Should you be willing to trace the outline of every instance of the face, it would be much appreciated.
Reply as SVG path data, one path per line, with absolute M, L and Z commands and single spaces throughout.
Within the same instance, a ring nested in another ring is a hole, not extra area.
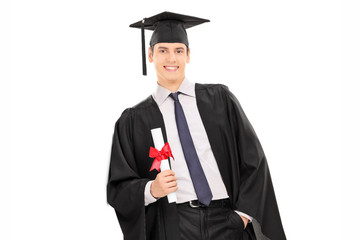
M 181 43 L 159 43 L 154 45 L 153 52 L 152 54 L 149 47 L 149 59 L 150 63 L 153 63 L 155 68 L 159 84 L 173 84 L 181 82 L 185 77 L 185 68 L 186 64 L 190 62 L 190 51 L 186 54 L 186 45 Z

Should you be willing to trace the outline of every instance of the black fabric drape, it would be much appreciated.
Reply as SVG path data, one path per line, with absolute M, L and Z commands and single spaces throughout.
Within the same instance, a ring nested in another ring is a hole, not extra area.
M 286 239 L 282 225 L 275 196 L 267 161 L 259 140 L 253 128 L 245 114 L 239 102 L 226 86 L 222 85 L 204 85 L 196 84 L 198 108 L 208 135 L 213 152 L 218 164 L 224 182 L 233 205 L 234 210 L 238 210 L 251 216 L 255 219 L 254 226 L 259 238 L 263 235 L 270 239 L 282 240 Z
M 202 84 L 196 84 L 195 89 L 198 108 L 223 180 L 234 209 L 246 213 L 254 218 L 253 226 L 258 239 L 264 239 L 281 240 L 286 239 L 282 226 L 269 171 L 265 155 L 258 139 L 252 127 L 235 96 L 224 85 Z M 165 142 L 167 141 L 163 119 L 160 110 L 151 96 L 132 108 L 126 109 L 116 123 L 114 132 L 107 189 L 108 203 L 115 209 L 125 240 L 179 240 L 178 218 L 175 205 L 167 203 L 167 198 L 163 198 L 148 206 L 144 207 L 144 191 L 146 183 L 156 177 L 157 171 L 149 172 L 152 162 L 148 155 L 150 146 L 154 146 L 151 135 L 151 129 L 161 127 Z

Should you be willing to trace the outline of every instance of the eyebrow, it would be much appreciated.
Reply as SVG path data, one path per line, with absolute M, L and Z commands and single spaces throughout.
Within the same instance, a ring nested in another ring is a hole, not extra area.
M 165 49 L 166 50 L 170 48 L 165 47 L 160 47 L 162 46 L 158 47 L 158 49 Z M 177 50 L 186 50 L 182 47 L 178 47 L 178 48 L 175 49 Z

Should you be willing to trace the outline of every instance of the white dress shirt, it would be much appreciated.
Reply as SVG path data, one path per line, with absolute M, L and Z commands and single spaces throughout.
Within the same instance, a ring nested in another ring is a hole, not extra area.
M 224 184 L 216 161 L 212 151 L 208 137 L 197 107 L 195 92 L 195 83 L 189 81 L 185 78 L 177 91 L 181 92 L 178 97 L 183 109 L 194 145 L 201 164 L 213 195 L 213 200 L 228 198 L 227 191 Z M 178 132 L 175 118 L 174 101 L 169 95 L 171 91 L 158 85 L 155 92 L 152 95 L 162 114 L 164 121 L 168 142 L 171 148 L 175 161 L 171 160 L 171 169 L 174 171 L 177 178 L 178 190 L 176 191 L 177 203 L 182 203 L 197 199 L 197 197 L 189 172 L 183 152 Z M 153 181 L 149 181 L 145 188 L 145 206 L 158 200 L 150 194 L 150 186 Z M 236 211 L 242 216 L 246 217 L 251 221 L 251 217 L 241 212 Z

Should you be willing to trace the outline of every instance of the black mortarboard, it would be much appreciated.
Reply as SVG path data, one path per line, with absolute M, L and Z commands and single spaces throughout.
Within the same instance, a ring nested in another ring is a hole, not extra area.
M 150 46 L 154 46 L 156 44 L 161 42 L 172 43 L 182 43 L 189 47 L 189 45 L 186 31 L 185 29 L 198 25 L 205 22 L 209 22 L 209 20 L 175 13 L 168 12 L 164 12 L 148 18 L 145 18 L 141 21 L 131 24 L 130 27 L 137 28 L 141 28 L 142 53 L 143 75 L 146 75 L 146 67 L 145 44 L 145 38 L 144 29 L 152 30 L 154 31 L 151 38 L 150 42 Z

